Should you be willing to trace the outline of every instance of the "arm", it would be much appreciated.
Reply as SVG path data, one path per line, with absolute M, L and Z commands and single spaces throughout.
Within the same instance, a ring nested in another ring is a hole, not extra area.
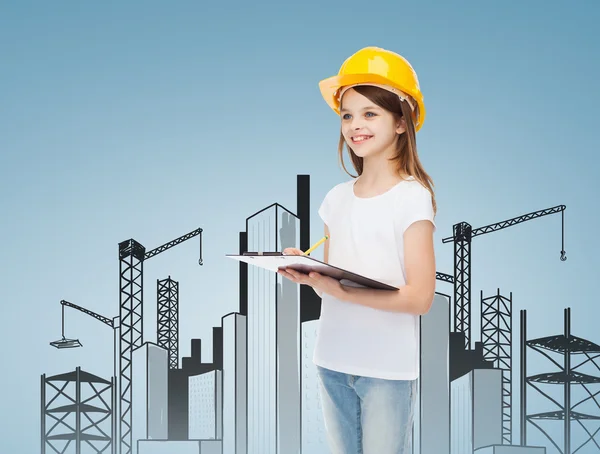
M 402 286 L 398 291 L 380 290 L 364 288 L 358 288 L 340 285 L 334 296 L 342 300 L 383 310 L 409 313 L 417 315 L 424 315 L 429 311 L 434 297 L 436 280 L 435 273 L 435 260 L 433 242 L 433 225 L 427 221 L 419 221 L 412 224 L 404 233 L 405 255 L 406 285 Z

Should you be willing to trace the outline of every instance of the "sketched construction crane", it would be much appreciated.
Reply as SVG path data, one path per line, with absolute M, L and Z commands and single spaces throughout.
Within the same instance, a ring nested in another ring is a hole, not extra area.
M 114 332 L 113 341 L 114 356 L 113 359 L 114 366 L 113 375 L 116 381 L 118 366 L 118 361 L 119 355 L 117 350 L 119 335 L 119 317 L 115 317 L 111 319 L 65 300 L 61 300 L 62 312 L 62 339 L 50 343 L 50 345 L 59 349 L 68 348 L 72 348 L 83 347 L 79 339 L 71 339 L 65 338 L 64 319 L 65 306 L 70 307 L 89 315 L 99 321 L 112 328 Z M 112 448 L 111 453 L 117 453 L 117 444 L 115 438 L 111 443 Z M 117 418 L 113 418 L 114 424 L 112 428 L 112 433 L 116 435 L 116 422 Z M 112 408 L 113 414 L 117 415 L 117 408 Z
M 565 205 L 560 205 L 552 208 L 537 211 L 500 222 L 475 229 L 466 222 L 457 223 L 453 227 L 454 236 L 442 239 L 443 243 L 454 241 L 454 277 L 437 273 L 437 279 L 454 283 L 454 332 L 464 333 L 465 339 L 465 347 L 470 350 L 471 340 L 471 324 L 470 320 L 471 306 L 471 241 L 474 237 L 496 231 L 547 215 L 558 213 L 562 213 L 562 246 L 560 258 L 563 262 L 567 259 L 564 249 L 564 215 Z
M 61 300 L 60 303 L 62 307 L 62 314 L 61 318 L 62 322 L 62 339 L 50 343 L 50 345 L 60 349 L 82 347 L 82 345 L 79 339 L 69 339 L 65 338 L 64 329 L 64 311 L 65 306 L 73 308 L 90 316 L 113 328 L 114 332 L 114 350 L 115 354 L 114 359 L 114 371 L 113 375 L 116 377 L 118 368 L 118 364 L 117 360 L 118 356 L 118 352 L 117 348 L 118 342 L 118 337 L 119 317 L 115 317 L 111 319 L 96 313 L 83 307 L 77 305 L 65 300 Z
M 132 414 L 131 410 L 132 400 L 132 372 L 131 363 L 133 350 L 141 346 L 143 342 L 143 262 L 195 236 L 200 235 L 200 254 L 199 265 L 203 265 L 202 256 L 202 229 L 199 228 L 191 232 L 154 249 L 146 252 L 145 247 L 133 239 L 127 240 L 119 243 L 119 288 L 120 292 L 119 313 L 119 340 L 118 359 L 119 379 L 118 383 L 119 395 L 120 425 L 118 433 L 120 434 L 120 454 L 132 454 Z M 65 339 L 63 331 L 63 340 L 57 342 L 63 344 L 62 348 L 68 347 L 70 342 L 77 346 L 78 341 Z
M 560 212 L 562 213 L 562 239 L 561 260 L 566 261 L 566 255 L 564 249 L 564 215 L 565 205 L 560 205 L 555 207 L 530 213 L 473 230 L 470 224 L 463 222 L 453 225 L 454 236 L 443 239 L 443 244 L 454 240 L 454 276 L 442 273 L 436 271 L 436 279 L 442 281 L 454 284 L 454 332 L 464 334 L 464 347 L 470 351 L 471 343 L 471 241 L 473 237 L 503 229 L 520 223 L 544 216 Z M 502 310 L 499 301 L 495 300 L 498 305 L 498 310 L 494 310 L 482 297 L 482 337 L 486 345 L 488 359 L 493 359 L 496 368 L 504 366 L 502 381 L 503 412 L 502 427 L 503 442 L 511 443 L 512 435 L 511 425 L 512 421 L 512 383 L 510 371 L 506 370 L 507 364 L 512 364 L 511 357 L 506 358 L 505 344 L 502 340 L 506 330 L 507 326 L 500 326 L 502 320 L 510 320 L 512 309 L 512 293 L 508 314 Z M 501 299 L 499 293 L 496 299 Z

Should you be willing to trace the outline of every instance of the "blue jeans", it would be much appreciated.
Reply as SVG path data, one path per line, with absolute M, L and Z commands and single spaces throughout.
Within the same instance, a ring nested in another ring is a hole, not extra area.
M 350 375 L 334 371 L 317 366 L 321 399 L 328 442 L 332 454 L 410 454 L 412 450 L 412 434 L 416 387 L 417 380 L 388 380 Z

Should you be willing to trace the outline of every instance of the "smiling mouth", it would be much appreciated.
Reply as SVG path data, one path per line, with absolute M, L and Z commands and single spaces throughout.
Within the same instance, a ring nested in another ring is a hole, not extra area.
M 351 137 L 352 142 L 356 144 L 365 142 L 366 141 L 373 137 L 372 135 L 361 135 L 359 136 L 355 136 Z

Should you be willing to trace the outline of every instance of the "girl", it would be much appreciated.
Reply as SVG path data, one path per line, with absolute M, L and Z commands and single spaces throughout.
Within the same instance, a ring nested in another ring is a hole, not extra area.
M 334 454 L 406 454 L 413 451 L 411 441 L 416 385 L 419 374 L 419 316 L 428 312 L 433 300 L 435 288 L 435 262 L 433 240 L 436 206 L 430 178 L 421 165 L 417 152 L 415 135 L 424 122 L 425 110 L 416 74 L 408 62 L 398 54 L 377 47 L 366 47 L 347 59 L 336 76 L 321 81 L 320 88 L 325 100 L 341 118 L 339 154 L 343 169 L 343 146 L 346 146 L 358 177 L 332 187 L 318 209 L 329 238 L 324 247 L 324 261 L 397 287 L 398 291 L 361 288 L 315 273 L 307 275 L 289 269 L 278 273 L 297 283 L 311 286 L 323 300 L 314 359 L 318 373 L 324 418 L 330 447 Z M 303 254 L 299 249 L 287 248 L 285 254 Z

